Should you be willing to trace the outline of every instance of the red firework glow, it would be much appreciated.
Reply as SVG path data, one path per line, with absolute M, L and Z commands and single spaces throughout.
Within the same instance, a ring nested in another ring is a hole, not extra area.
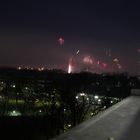
M 58 41 L 60 45 L 64 45 L 64 38 L 60 37 L 58 40 Z
M 106 63 L 102 63 L 103 68 L 106 68 L 107 66 L 107 64 Z
M 90 56 L 86 56 L 85 58 L 84 56 L 83 62 L 86 64 L 93 64 L 93 60 L 92 59 Z

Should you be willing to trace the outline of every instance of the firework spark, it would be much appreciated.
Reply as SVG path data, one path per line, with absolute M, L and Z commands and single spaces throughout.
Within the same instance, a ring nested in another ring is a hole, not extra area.
M 72 73 L 72 67 L 70 63 L 68 66 L 68 72 L 69 74 Z
M 78 55 L 80 51 L 81 50 L 77 50 L 76 54 Z
M 69 74 L 72 73 L 73 69 L 73 63 L 72 65 L 73 61 L 73 57 L 72 56 L 69 60 L 68 67 L 68 72 Z

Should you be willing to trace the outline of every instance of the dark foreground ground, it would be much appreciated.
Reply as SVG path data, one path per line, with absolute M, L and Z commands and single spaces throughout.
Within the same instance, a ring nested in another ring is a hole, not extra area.
M 45 117 L 2 117 L 4 118 L 0 118 L 0 128 L 1 126 L 0 133 L 0 137 L 5 139 L 18 140 L 22 140 L 20 139 L 27 140 L 40 140 L 44 139 L 46 140 L 48 135 L 50 135 L 49 129 L 52 129 L 51 126 L 48 121 Z
M 114 137 L 115 140 L 140 140 L 140 97 L 138 96 L 131 96 L 111 107 L 104 112 L 91 119 L 84 122 L 76 127 L 65 133 L 53 139 L 56 140 L 108 140 L 109 137 Z M 27 140 L 47 140 L 48 138 L 47 136 L 51 134 L 50 130 L 53 130 L 52 125 L 50 125 L 50 121 L 45 118 L 47 117 L 6 117 L 2 118 L 1 116 L 0 121 L 0 135 L 2 139 Z

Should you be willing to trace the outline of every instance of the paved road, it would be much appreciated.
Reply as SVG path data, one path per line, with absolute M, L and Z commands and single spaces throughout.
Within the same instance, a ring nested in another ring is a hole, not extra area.
M 52 139 L 55 140 L 108 140 L 109 137 L 113 137 L 116 140 L 140 140 L 140 97 L 138 96 L 132 96 L 125 99 L 121 102 L 113 106 L 107 110 L 103 113 L 87 121 L 72 129 L 68 132 L 59 136 L 59 137 Z

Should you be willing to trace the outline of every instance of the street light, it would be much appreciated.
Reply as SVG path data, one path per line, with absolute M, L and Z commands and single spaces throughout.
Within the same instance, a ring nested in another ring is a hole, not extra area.
M 17 86 L 15 84 L 11 86 L 14 88 Z
M 94 98 L 97 99 L 100 97 L 96 95 L 95 94 Z
M 80 96 L 86 96 L 86 94 L 84 93 L 80 93 Z
M 9 116 L 21 116 L 22 115 L 19 111 L 15 110 L 14 110 L 10 112 L 9 111 Z
M 80 97 L 77 96 L 74 98 L 78 99 Z

